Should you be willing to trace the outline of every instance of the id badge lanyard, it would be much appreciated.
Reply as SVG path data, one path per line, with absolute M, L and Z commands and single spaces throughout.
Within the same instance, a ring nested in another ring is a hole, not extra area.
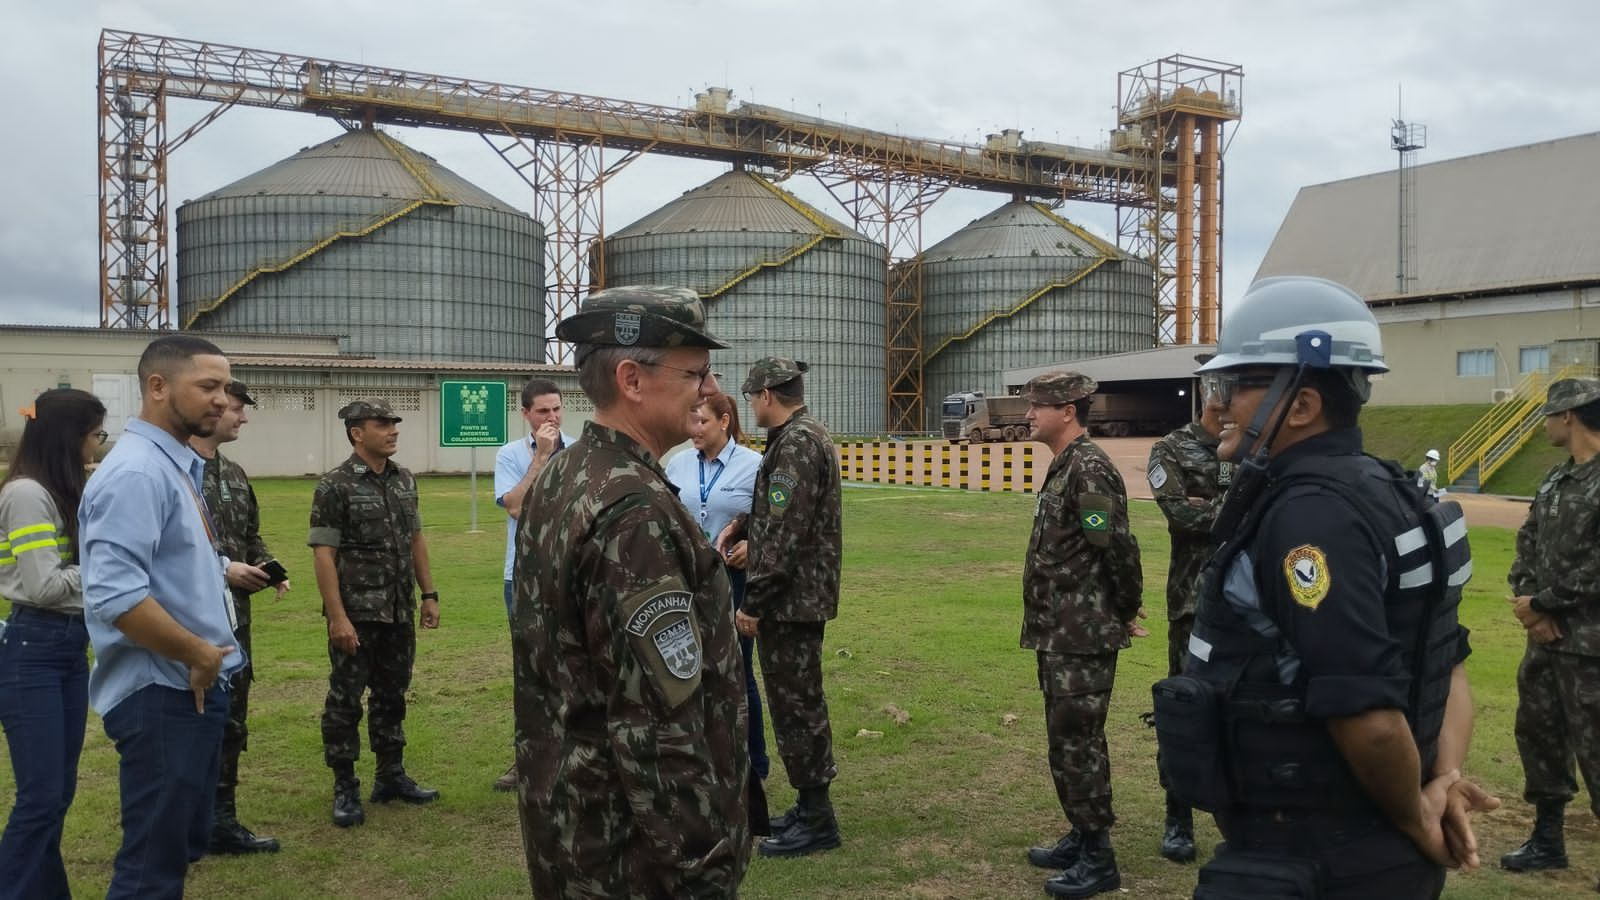
M 699 507 L 699 519 L 702 530 L 708 537 L 712 537 L 706 529 L 706 524 L 708 517 L 708 501 L 712 490 L 726 467 L 720 460 L 714 460 L 717 466 L 709 484 L 706 480 L 705 471 L 705 461 L 704 457 L 698 457 L 698 464 L 700 509 Z

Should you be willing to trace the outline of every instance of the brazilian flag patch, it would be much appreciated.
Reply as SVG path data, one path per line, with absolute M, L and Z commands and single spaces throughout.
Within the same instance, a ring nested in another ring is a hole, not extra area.
M 1080 513 L 1081 528 L 1086 531 L 1100 532 L 1109 531 L 1110 521 L 1106 513 L 1098 510 L 1085 510 Z
M 768 499 L 771 506 L 777 509 L 785 509 L 790 498 L 789 491 L 785 487 L 774 485 L 769 490 Z

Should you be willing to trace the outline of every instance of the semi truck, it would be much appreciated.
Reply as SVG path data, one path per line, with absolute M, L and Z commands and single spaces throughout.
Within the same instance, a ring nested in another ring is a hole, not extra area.
M 965 441 L 973 443 L 1028 440 L 1030 428 L 1026 418 L 1028 402 L 1017 396 L 989 397 L 980 391 L 953 393 L 944 399 L 941 420 L 943 437 L 950 441 Z M 1089 432 L 1096 437 L 1124 437 L 1132 434 L 1161 435 L 1189 421 L 1187 401 L 1179 397 L 1172 398 L 1122 393 L 1096 393 L 1089 418 Z
M 1029 403 L 1017 396 L 988 397 L 982 392 L 958 392 L 947 396 L 943 403 L 941 420 L 943 437 L 951 441 L 964 440 L 975 443 L 994 441 L 1018 441 L 1027 439 L 1031 429 L 1026 419 Z

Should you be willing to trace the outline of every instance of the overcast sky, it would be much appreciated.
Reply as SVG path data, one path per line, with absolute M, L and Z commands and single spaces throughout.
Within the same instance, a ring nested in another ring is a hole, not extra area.
M 7 92 L 7 135 L 0 143 L 10 213 L 0 217 L 0 322 L 97 324 L 95 45 L 105 27 L 670 105 L 692 105 L 693 92 L 720 83 L 741 99 L 889 131 L 972 142 L 999 128 L 1019 127 L 1027 138 L 1097 147 L 1113 125 L 1118 71 L 1181 52 L 1243 66 L 1243 116 L 1226 151 L 1224 303 L 1244 291 L 1299 187 L 1394 168 L 1387 132 L 1403 85 L 1405 118 L 1427 125 L 1429 142 L 1418 161 L 1439 160 L 1596 130 L 1600 98 L 1593 82 L 1593 0 L 1438 0 L 1410 3 L 1376 0 L 1075 2 L 1071 0 L 848 2 L 617 0 L 281 1 L 240 3 L 233 0 L 64 1 L 8 3 L 8 38 L 0 69 Z M 340 133 L 332 119 L 235 108 L 174 154 L 168 178 L 173 207 Z M 606 220 L 614 230 L 727 169 L 720 164 L 647 157 L 608 184 Z M 390 129 L 397 137 L 516 206 L 531 210 L 531 192 L 477 136 L 430 130 Z M 952 190 L 924 220 L 928 246 L 1006 200 L 998 195 Z M 1114 230 L 1110 206 L 1067 204 L 1063 214 L 1107 236 Z M 815 181 L 802 176 L 787 186 L 833 215 L 845 216 Z M 173 134 L 208 111 L 206 104 L 174 100 L 168 108 Z

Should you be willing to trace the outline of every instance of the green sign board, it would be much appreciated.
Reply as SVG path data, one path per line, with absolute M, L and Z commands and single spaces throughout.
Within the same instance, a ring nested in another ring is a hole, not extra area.
M 507 388 L 504 382 L 443 381 L 440 387 L 440 447 L 478 447 L 499 446 L 507 443 Z

